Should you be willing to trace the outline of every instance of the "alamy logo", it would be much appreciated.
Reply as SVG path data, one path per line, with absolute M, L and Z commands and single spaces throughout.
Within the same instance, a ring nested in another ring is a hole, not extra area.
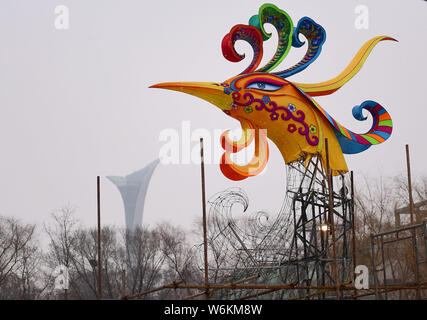
M 69 25 L 69 8 L 64 5 L 60 5 L 55 7 L 54 12 L 55 16 L 54 25 L 57 30 L 68 30 L 70 26 Z
M 363 265 L 357 265 L 355 269 L 355 276 L 356 274 L 355 281 L 355 288 L 358 289 L 369 289 L 369 271 L 367 266 Z
M 181 122 L 181 131 L 171 128 L 166 128 L 161 131 L 159 135 L 159 141 L 163 143 L 159 151 L 159 157 L 163 165 L 174 164 L 200 164 L 200 138 L 203 137 L 204 143 L 204 158 L 205 164 L 213 164 L 228 163 L 229 156 L 224 160 L 222 157 L 225 153 L 232 154 L 232 160 L 241 165 L 248 163 L 253 158 L 255 147 L 255 139 L 262 139 L 262 135 L 256 135 L 256 129 L 249 129 L 244 132 L 240 129 L 231 130 L 224 133 L 224 129 L 215 129 L 212 131 L 202 128 L 192 129 L 190 120 Z M 248 146 L 237 153 L 232 149 L 236 147 L 231 143 L 224 143 L 224 139 L 237 142 L 248 136 L 258 137 L 252 139 L 253 141 L 248 142 Z M 266 130 L 263 130 L 265 137 L 267 134 Z
M 369 10 L 367 6 L 365 5 L 359 5 L 355 7 L 355 14 L 357 15 L 355 21 L 355 28 L 359 30 L 364 29 L 368 29 L 369 27 Z
M 55 289 L 60 290 L 67 290 L 69 287 L 69 275 L 68 268 L 64 265 L 60 265 L 55 268 L 53 275 L 55 278 Z

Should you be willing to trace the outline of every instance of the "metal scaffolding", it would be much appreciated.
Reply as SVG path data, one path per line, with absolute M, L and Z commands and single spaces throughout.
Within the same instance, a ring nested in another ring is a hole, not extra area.
M 335 293 L 337 299 L 343 298 L 343 293 L 339 291 L 340 284 L 350 280 L 351 274 L 352 260 L 350 246 L 352 224 L 351 213 L 351 200 L 345 178 L 342 174 L 333 178 L 339 185 L 338 193 L 333 191 L 333 183 L 327 183 L 327 174 L 320 164 L 319 160 L 315 159 L 302 171 L 303 167 L 299 164 L 298 169 L 302 173 L 299 187 L 295 190 L 288 190 L 292 195 L 292 205 L 291 210 L 293 218 L 293 240 L 287 256 L 281 263 L 284 282 L 295 282 L 302 286 L 336 286 L 338 289 Z M 299 297 L 312 295 L 312 289 L 298 292 Z M 317 296 L 318 300 L 327 298 L 327 292 Z
M 208 299 L 289 299 L 355 299 L 362 298 L 389 299 L 402 298 L 403 292 L 411 292 L 406 298 L 425 299 L 427 295 L 427 221 L 420 222 L 418 215 L 415 223 L 414 212 L 426 204 L 413 205 L 410 175 L 409 149 L 406 145 L 408 175 L 409 207 L 397 210 L 396 215 L 410 213 L 411 217 L 410 225 L 393 230 L 371 235 L 371 255 L 373 284 L 364 289 L 357 289 L 353 284 L 356 261 L 356 244 L 353 173 L 348 177 L 338 172 L 333 176 L 329 166 L 328 152 L 325 163 L 320 157 L 304 158 L 287 166 L 286 191 L 282 207 L 275 216 L 261 210 L 251 214 L 246 212 L 249 206 L 249 198 L 241 188 L 232 188 L 219 193 L 212 197 L 208 218 L 204 206 L 203 243 L 199 247 L 200 259 L 204 264 L 199 269 L 205 273 L 205 284 L 183 284 L 183 280 L 131 296 L 124 295 L 123 299 L 131 299 L 165 289 L 197 289 L 202 290 L 182 299 L 192 299 L 204 296 Z M 412 269 L 396 278 L 394 267 L 401 259 L 412 262 Z M 236 209 L 240 206 L 244 214 L 236 218 Z M 388 252 L 393 252 L 396 260 L 390 259 Z
M 344 175 L 335 176 L 329 182 L 327 171 L 322 165 L 320 158 L 315 157 L 306 162 L 302 160 L 288 166 L 286 195 L 281 209 L 275 217 L 263 211 L 256 212 L 237 219 L 233 217 L 233 207 L 238 204 L 242 205 L 245 213 L 249 205 L 248 196 L 240 189 L 230 189 L 216 195 L 210 203 L 211 207 L 209 214 L 209 247 L 214 250 L 219 247 L 227 263 L 215 268 L 210 269 L 211 275 L 218 274 L 228 276 L 229 281 L 235 281 L 256 274 L 260 274 L 259 283 L 274 285 L 291 285 L 301 287 L 332 286 L 337 288 L 331 293 L 336 298 L 343 298 L 343 293 L 339 291 L 340 284 L 348 282 L 352 276 L 351 237 L 352 223 L 351 214 L 352 206 L 347 180 Z M 314 295 L 315 289 L 305 289 L 288 291 L 279 289 L 275 290 L 259 291 L 249 289 L 241 292 L 234 290 L 232 298 L 262 297 L 272 299 L 288 299 L 292 298 L 323 299 L 330 297 L 330 290 Z M 333 183 L 339 184 L 337 193 L 332 190 Z M 225 298 L 218 290 L 215 298 Z
M 421 288 L 426 285 L 427 263 L 427 224 L 425 220 L 422 223 L 372 235 L 371 237 L 372 264 L 375 296 L 378 300 L 387 300 L 392 298 L 402 299 L 402 292 L 399 291 L 397 296 L 391 293 L 390 287 L 399 286 L 413 286 L 415 290 L 408 292 L 410 298 L 414 298 L 418 300 L 427 298 L 427 291 Z M 388 257 L 390 250 L 402 258 L 406 258 L 410 262 L 412 268 L 404 275 L 393 270 L 398 262 Z M 383 289 L 379 290 L 380 285 Z M 410 256 L 406 255 L 410 252 Z

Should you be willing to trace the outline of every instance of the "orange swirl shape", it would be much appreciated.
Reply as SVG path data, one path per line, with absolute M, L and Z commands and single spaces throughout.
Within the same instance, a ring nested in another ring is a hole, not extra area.
M 239 117 L 239 120 L 241 124 L 242 130 L 242 134 L 241 138 L 237 141 L 231 140 L 228 136 L 229 130 L 225 131 L 221 136 L 221 144 L 223 149 L 227 151 L 234 153 L 238 152 L 245 148 L 250 144 L 251 144 L 255 135 L 255 132 L 253 124 L 247 120 Z
M 230 140 L 227 135 L 228 131 L 225 132 L 221 137 L 221 142 L 225 152 L 221 159 L 220 168 L 223 174 L 228 178 L 235 181 L 243 180 L 251 176 L 255 176 L 263 171 L 268 161 L 269 151 L 265 130 L 253 125 L 250 121 L 241 119 L 242 129 L 242 136 L 240 140 L 236 141 Z M 239 151 L 247 147 L 251 143 L 254 138 L 255 140 L 255 150 L 254 155 L 248 164 L 242 166 L 233 162 L 230 155 Z

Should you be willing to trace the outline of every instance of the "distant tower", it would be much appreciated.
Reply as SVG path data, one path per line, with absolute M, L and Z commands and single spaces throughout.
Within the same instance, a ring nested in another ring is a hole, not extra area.
M 125 211 L 125 215 L 126 229 L 133 232 L 137 227 L 141 227 L 145 200 L 146 195 L 151 177 L 160 160 L 156 159 L 141 170 L 132 173 L 124 177 L 116 176 L 107 176 L 108 179 L 116 185 L 120 192 L 123 200 Z

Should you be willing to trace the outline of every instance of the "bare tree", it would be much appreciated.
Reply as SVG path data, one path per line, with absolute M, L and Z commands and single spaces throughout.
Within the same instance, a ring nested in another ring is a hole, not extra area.
M 76 299 L 98 299 L 98 287 L 97 242 L 97 230 L 93 229 L 79 229 L 75 235 L 76 240 L 73 252 L 72 263 L 70 277 L 70 286 Z M 102 297 L 108 299 L 117 299 L 120 295 L 120 278 L 121 272 L 120 245 L 117 241 L 117 233 L 115 229 L 107 226 L 102 228 L 101 246 L 102 248 Z
M 126 230 L 123 231 L 123 235 L 126 241 L 126 249 L 128 252 L 128 257 L 126 263 L 126 267 L 128 279 L 128 284 L 127 286 L 128 294 L 135 294 L 162 285 L 162 268 L 165 258 L 161 250 L 161 238 L 158 232 L 153 231 L 146 228 L 138 228 L 134 231 Z
M 44 256 L 44 260 L 46 268 L 43 275 L 46 285 L 45 296 L 51 298 L 63 293 L 55 290 L 55 280 L 56 276 L 55 271 L 62 266 L 66 268 L 70 275 L 70 269 L 73 258 L 73 250 L 77 241 L 76 234 L 78 227 L 78 223 L 74 216 L 76 208 L 70 206 L 64 206 L 51 214 L 53 221 L 51 224 L 44 224 L 44 231 L 49 240 L 47 252 Z M 68 297 L 68 291 L 64 289 L 63 296 L 66 300 Z
M 37 288 L 36 283 L 36 275 L 38 267 L 39 250 L 34 236 L 35 230 L 35 226 L 30 224 L 24 224 L 15 219 L 11 218 L 0 217 L 0 299 L 33 299 L 37 298 L 40 292 Z
M 394 212 L 397 207 L 408 206 L 409 200 L 407 178 L 402 175 L 390 178 L 366 179 L 357 185 L 355 204 L 356 204 L 356 242 L 357 250 L 356 252 L 358 264 L 363 264 L 370 266 L 372 262 L 371 244 L 370 235 L 395 229 L 395 217 Z M 400 241 L 389 244 L 384 247 L 384 263 L 388 280 L 396 284 L 411 283 L 415 278 L 413 264 L 413 249 L 411 241 Z M 419 201 L 426 200 L 426 178 L 419 177 L 413 181 L 414 201 Z M 414 293 L 407 291 L 399 291 L 394 293 L 390 296 L 399 299 L 408 298 L 413 298 Z M 379 246 L 375 246 L 375 262 L 383 262 Z M 427 273 L 422 277 L 427 278 Z
M 198 283 L 202 281 L 202 274 L 195 264 L 195 260 L 196 250 L 189 245 L 186 233 L 181 229 L 166 223 L 159 224 L 154 231 L 160 235 L 161 243 L 161 249 L 162 253 L 165 258 L 163 270 L 163 282 L 168 283 L 178 280 L 182 280 L 185 283 Z M 192 294 L 194 290 L 186 289 L 188 290 L 171 291 L 173 290 L 166 291 L 159 296 L 159 298 L 167 297 L 170 298 L 177 298 L 186 296 Z

